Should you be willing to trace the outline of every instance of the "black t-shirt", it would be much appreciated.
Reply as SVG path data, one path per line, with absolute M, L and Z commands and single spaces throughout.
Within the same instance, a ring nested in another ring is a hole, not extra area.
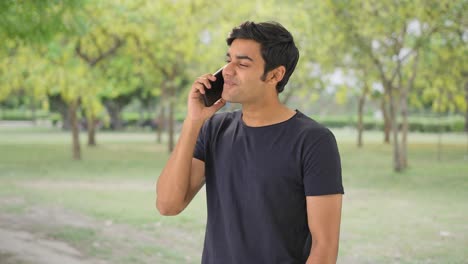
M 205 171 L 208 215 L 202 263 L 206 264 L 290 263 L 305 263 L 310 252 L 311 238 L 307 220 L 306 196 L 311 196 L 344 193 L 342 183 L 340 158 L 335 138 L 328 129 L 298 111 L 292 118 L 280 123 L 262 127 L 249 127 L 242 120 L 242 111 L 216 114 L 203 125 L 195 148 L 194 157 L 205 162 Z

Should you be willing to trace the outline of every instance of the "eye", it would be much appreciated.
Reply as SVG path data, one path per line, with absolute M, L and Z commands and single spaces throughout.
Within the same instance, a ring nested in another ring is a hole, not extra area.
M 240 67 L 244 67 L 244 68 L 249 66 L 245 64 L 239 64 Z

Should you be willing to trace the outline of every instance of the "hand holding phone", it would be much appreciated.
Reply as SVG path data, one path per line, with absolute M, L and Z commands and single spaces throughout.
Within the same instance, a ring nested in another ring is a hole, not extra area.
M 206 107 L 212 106 L 215 102 L 221 98 L 223 90 L 224 80 L 222 74 L 222 72 L 224 66 L 218 70 L 213 74 L 216 78 L 216 80 L 214 81 L 210 81 L 211 87 L 210 89 L 206 88 L 205 90 L 205 94 L 202 94 L 202 96 L 204 103 Z

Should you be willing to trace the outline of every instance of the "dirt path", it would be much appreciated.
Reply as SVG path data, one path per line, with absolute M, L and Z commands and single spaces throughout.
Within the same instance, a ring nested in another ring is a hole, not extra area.
M 81 253 L 74 248 L 64 242 L 41 238 L 34 235 L 28 232 L 23 231 L 6 229 L 0 228 L 0 253 L 0 263 L 19 263 L 56 264 L 67 263 L 69 264 L 92 263 L 85 260 Z
M 7 212 L 4 208 L 18 207 L 25 206 L 21 198 L 14 197 L 1 200 L 0 205 L 0 263 L 5 264 L 64 264 L 73 264 L 142 263 L 175 263 L 168 260 L 163 252 L 145 252 L 141 250 L 150 245 L 167 248 L 180 248 L 180 241 L 184 239 L 184 234 L 164 227 L 162 231 L 162 236 L 158 237 L 130 226 L 113 223 L 109 221 L 102 222 L 63 208 L 55 207 L 31 206 L 17 212 Z M 97 234 L 95 241 L 75 241 L 72 245 L 53 235 L 62 230 L 86 230 Z M 199 253 L 193 248 L 182 249 L 186 256 L 181 256 L 183 264 L 196 262 L 194 257 Z M 104 259 L 89 256 L 96 255 L 90 252 L 104 252 Z
M 3 210 L 0 211 L 0 263 L 6 263 L 11 264 L 16 263 L 55 264 L 64 263 L 77 264 L 100 263 L 104 264 L 104 261 L 90 259 L 86 257 L 77 249 L 65 242 L 53 239 L 47 237 L 48 230 L 52 230 L 56 224 L 72 224 L 77 221 L 71 221 L 71 215 L 67 214 L 61 214 L 57 209 L 53 211 L 49 209 L 45 210 L 38 208 L 31 208 L 20 214 L 8 213 Z M 3 199 L 0 207 L 11 206 L 21 206 L 25 202 L 20 198 L 10 198 L 8 199 Z

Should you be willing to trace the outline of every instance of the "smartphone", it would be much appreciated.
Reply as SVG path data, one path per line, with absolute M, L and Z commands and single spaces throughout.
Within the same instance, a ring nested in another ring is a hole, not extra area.
M 221 98 L 223 90 L 224 80 L 222 74 L 222 73 L 224 66 L 218 70 L 213 74 L 216 78 L 215 82 L 211 81 L 210 80 L 211 88 L 209 89 L 205 89 L 205 94 L 202 94 L 202 96 L 204 103 L 206 107 L 212 106 L 215 102 Z

